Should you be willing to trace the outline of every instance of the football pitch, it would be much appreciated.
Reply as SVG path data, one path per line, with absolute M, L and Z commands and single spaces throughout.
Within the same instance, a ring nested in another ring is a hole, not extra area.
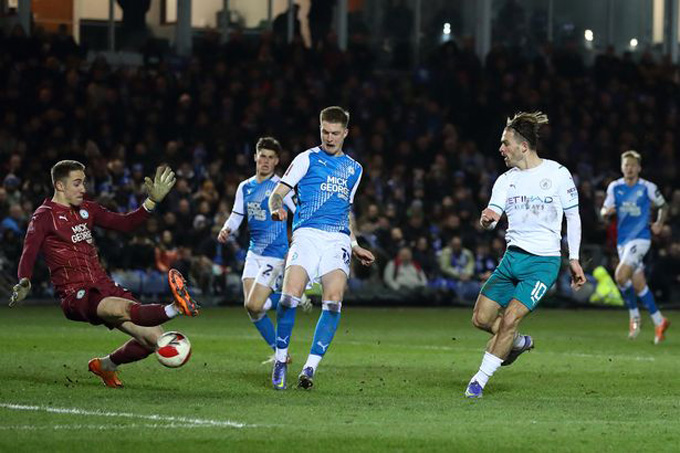
M 261 365 L 270 353 L 241 308 L 207 308 L 196 319 L 177 319 L 166 324 L 166 330 L 182 330 L 192 341 L 193 357 L 182 369 L 164 369 L 153 356 L 142 362 L 125 366 L 121 374 L 125 389 L 109 389 L 87 371 L 88 359 L 108 353 L 127 339 L 123 334 L 66 320 L 56 305 L 0 308 L 0 451 L 117 451 L 410 451 L 677 451 L 680 447 L 680 360 L 680 316 L 674 312 L 666 313 L 673 324 L 663 345 L 652 345 L 653 327 L 646 316 L 639 339 L 627 341 L 627 313 L 623 310 L 539 310 L 523 323 L 522 332 L 534 336 L 536 348 L 494 374 L 481 400 L 467 400 L 462 396 L 468 380 L 477 371 L 488 336 L 470 326 L 471 309 L 365 308 L 345 306 L 340 328 L 309 392 L 295 389 L 296 377 L 306 359 L 319 308 L 311 314 L 298 313 L 291 348 L 294 362 L 289 369 L 289 391 L 276 392 L 270 386 L 270 365 Z

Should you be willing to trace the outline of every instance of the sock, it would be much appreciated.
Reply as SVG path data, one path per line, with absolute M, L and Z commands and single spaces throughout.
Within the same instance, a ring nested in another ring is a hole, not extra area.
M 647 285 L 637 295 L 645 306 L 654 320 L 653 315 L 659 311 L 656 306 L 654 297 Z
M 629 316 L 631 319 L 636 318 L 640 318 L 640 312 L 638 308 L 634 308 L 636 309 L 629 309 Z
M 322 311 L 316 326 L 313 342 L 310 353 L 312 355 L 323 357 L 332 341 L 340 321 L 341 310 L 342 302 L 322 301 Z
M 521 349 L 525 344 L 525 336 L 518 333 L 515 337 L 513 344 L 513 349 Z
M 169 319 L 171 319 L 178 316 L 180 312 L 174 304 L 167 304 L 169 305 L 165 305 L 164 310 Z
M 139 326 L 148 326 L 150 327 L 157 326 L 169 320 L 170 318 L 166 313 L 165 306 L 158 304 L 154 304 L 142 305 L 137 303 L 133 303 L 130 308 L 130 316 L 131 322 Z
M 260 333 L 262 337 L 265 341 L 272 349 L 276 350 L 276 332 L 273 324 L 270 318 L 269 318 L 264 311 L 258 320 L 251 317 L 254 325 Z
M 503 360 L 499 358 L 488 352 L 485 352 L 482 363 L 477 373 L 471 380 L 471 382 L 476 380 L 483 389 L 487 383 L 489 379 L 494 373 L 502 364 Z
M 276 360 L 280 362 L 286 361 L 288 353 L 288 348 L 295 321 L 296 309 L 300 299 L 296 297 L 287 294 L 283 294 L 277 308 L 276 344 Z
M 146 348 L 135 339 L 131 339 L 108 356 L 115 365 L 134 362 L 145 358 L 153 352 L 153 351 Z
M 322 356 L 313 354 L 310 354 L 304 366 L 303 365 L 303 369 L 308 367 L 312 367 L 315 372 L 322 358 Z
M 663 323 L 664 319 L 664 318 L 659 310 L 658 309 L 655 313 L 651 314 L 651 317 L 653 322 L 655 326 L 657 326 Z
M 632 284 L 630 280 L 627 283 L 621 286 L 618 286 L 624 300 L 629 310 L 637 309 L 637 305 L 636 298 Z
M 267 311 L 271 309 L 277 309 L 279 301 L 281 297 L 281 293 L 272 293 L 269 297 L 265 303 L 263 307 L 263 311 Z
M 107 371 L 116 371 L 117 369 L 117 365 L 111 360 L 110 355 L 100 359 L 100 362 L 103 369 Z

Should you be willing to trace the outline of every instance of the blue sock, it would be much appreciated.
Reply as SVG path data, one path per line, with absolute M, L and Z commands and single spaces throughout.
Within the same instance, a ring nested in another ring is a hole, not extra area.
M 622 296 L 627 307 L 631 310 L 636 309 L 637 305 L 636 296 L 632 285 L 630 281 L 623 287 L 619 286 Z
M 340 321 L 340 311 L 341 303 L 329 302 L 323 301 L 323 309 L 316 326 L 313 342 L 311 349 L 310 354 L 314 355 L 323 356 L 326 352 L 332 341 Z
M 276 345 L 277 349 L 287 349 L 289 345 L 295 320 L 297 304 L 299 299 L 289 295 L 283 295 L 280 302 L 277 307 Z
M 274 293 L 270 294 L 269 299 L 271 302 L 271 309 L 276 310 L 278 306 L 279 301 L 282 295 L 280 292 L 276 292 L 278 293 Z
M 265 314 L 262 318 L 256 321 L 253 321 L 254 326 L 256 327 L 267 344 L 274 350 L 276 346 L 276 334 L 274 326 L 270 318 Z
M 638 296 L 649 312 L 651 316 L 658 311 L 656 306 L 654 297 L 652 293 L 646 285 L 645 287 L 638 295 Z

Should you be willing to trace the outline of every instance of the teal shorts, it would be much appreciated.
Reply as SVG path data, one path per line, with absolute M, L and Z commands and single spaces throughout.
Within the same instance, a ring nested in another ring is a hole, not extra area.
M 554 284 L 558 277 L 561 261 L 561 256 L 537 256 L 516 247 L 511 246 L 507 250 L 498 266 L 481 289 L 481 294 L 497 303 L 503 308 L 507 307 L 512 299 L 516 299 L 524 305 L 531 311 L 533 311 L 547 291 Z

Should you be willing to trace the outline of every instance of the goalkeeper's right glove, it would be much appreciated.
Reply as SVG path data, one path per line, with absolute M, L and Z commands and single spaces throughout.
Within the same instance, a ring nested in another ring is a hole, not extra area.
M 31 284 L 29 279 L 24 277 L 19 282 L 19 283 L 13 286 L 9 304 L 10 307 L 14 307 L 17 303 L 25 299 L 29 292 L 31 288 Z

